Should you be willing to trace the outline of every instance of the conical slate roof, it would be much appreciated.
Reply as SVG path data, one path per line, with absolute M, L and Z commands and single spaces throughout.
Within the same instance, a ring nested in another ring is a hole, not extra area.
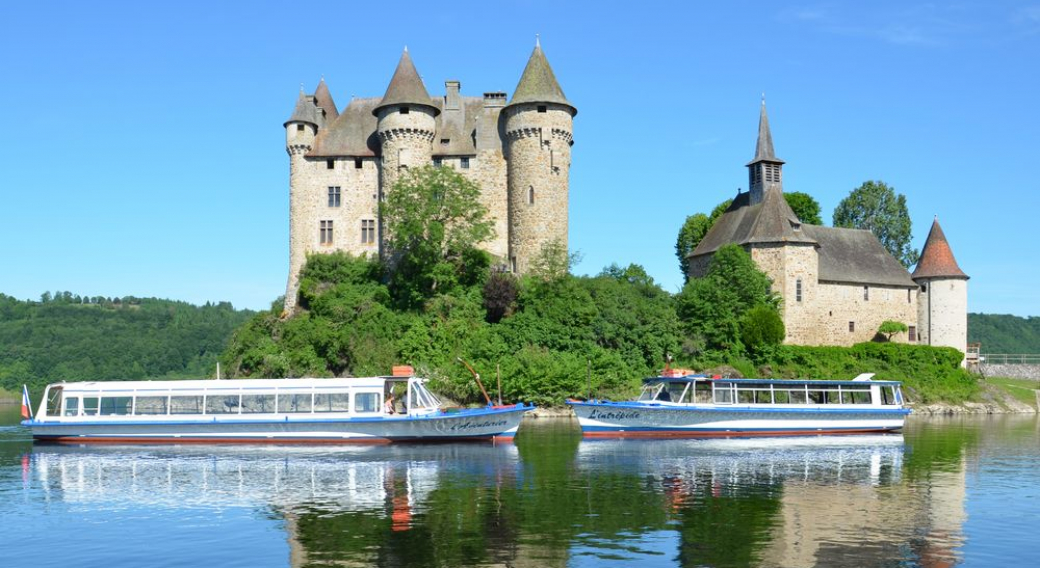
M 398 65 L 383 98 L 377 107 L 372 111 L 376 115 L 380 109 L 388 106 L 401 105 L 412 105 L 429 107 L 434 110 L 434 115 L 439 114 L 439 109 L 431 104 L 431 99 L 411 59 L 407 48 L 405 48 Z
M 747 164 L 748 166 L 763 161 L 775 163 L 784 163 L 784 161 L 779 159 L 775 156 L 772 138 L 766 109 L 765 100 L 763 99 L 761 107 L 758 134 L 755 155 L 753 159 Z
M 310 99 L 301 89 L 295 108 L 291 116 L 283 125 L 284 126 L 290 123 L 299 122 L 308 123 L 318 127 L 317 116 L 317 109 Z
M 336 119 L 339 114 L 327 85 L 323 78 L 322 78 L 314 94 L 318 106 L 325 110 L 326 117 L 326 121 L 330 122 Z
M 959 267 L 936 217 L 929 233 L 920 258 L 912 275 L 913 279 L 922 278 L 946 277 L 953 278 L 969 278 Z
M 568 101 L 555 77 L 553 71 L 540 46 L 540 42 L 536 41 L 536 45 L 519 82 L 514 92 L 512 100 L 508 106 L 526 103 L 554 103 L 568 106 L 573 116 L 577 114 L 577 109 Z

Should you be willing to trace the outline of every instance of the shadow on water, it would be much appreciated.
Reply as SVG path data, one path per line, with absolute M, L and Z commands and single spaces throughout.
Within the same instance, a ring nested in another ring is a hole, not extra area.
M 0 513 L 21 518 L 31 530 L 60 531 L 47 536 L 55 559 L 63 557 L 61 527 L 64 519 L 105 518 L 132 531 L 142 515 L 179 521 L 243 510 L 244 520 L 216 523 L 219 538 L 161 551 L 182 563 L 219 560 L 228 543 L 260 526 L 277 528 L 283 543 L 267 565 L 500 566 L 809 566 L 813 565 L 908 566 L 954 565 L 961 561 L 966 493 L 966 462 L 998 428 L 1028 443 L 1036 438 L 1036 418 L 1032 422 L 989 424 L 968 420 L 910 422 L 906 435 L 733 440 L 583 441 L 573 421 L 540 419 L 526 422 L 515 445 L 461 444 L 322 447 L 189 446 L 119 447 L 31 446 L 24 428 L 0 425 Z M 242 543 L 236 550 L 240 558 L 259 553 Z M 2 413 L 0 424 L 18 421 Z

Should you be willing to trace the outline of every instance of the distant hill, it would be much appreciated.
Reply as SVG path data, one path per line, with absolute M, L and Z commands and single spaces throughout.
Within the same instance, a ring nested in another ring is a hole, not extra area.
M 968 317 L 968 343 L 980 342 L 982 353 L 1040 354 L 1040 317 L 1022 317 L 1010 315 L 986 314 L 970 313 Z
M 136 379 L 166 377 L 179 378 L 211 376 L 218 357 L 235 329 L 256 313 L 248 310 L 236 310 L 227 302 L 197 306 L 183 302 L 150 298 L 86 298 L 63 292 L 52 295 L 47 293 L 38 301 L 21 301 L 0 293 L 0 388 L 18 392 L 24 382 L 36 391 L 47 383 L 59 381 Z

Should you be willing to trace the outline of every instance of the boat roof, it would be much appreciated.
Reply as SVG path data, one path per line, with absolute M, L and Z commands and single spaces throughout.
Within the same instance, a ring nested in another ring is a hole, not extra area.
M 340 378 L 296 378 L 274 379 L 226 379 L 170 380 L 111 381 L 70 382 L 54 383 L 48 387 L 62 387 L 65 392 L 99 392 L 190 390 L 261 390 L 303 388 L 382 387 L 387 380 L 398 381 L 408 380 L 415 377 L 402 377 L 381 376 L 375 377 Z
M 661 376 L 644 378 L 644 384 L 659 382 L 676 382 L 713 381 L 746 384 L 769 384 L 792 385 L 863 385 L 867 384 L 886 385 L 901 385 L 901 381 L 869 380 L 841 380 L 819 379 L 775 379 L 753 378 L 715 378 L 701 374 L 678 377 L 667 377 Z

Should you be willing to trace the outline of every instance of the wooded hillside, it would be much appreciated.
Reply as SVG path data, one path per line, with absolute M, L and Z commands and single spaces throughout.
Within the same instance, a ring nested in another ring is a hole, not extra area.
M 968 343 L 980 342 L 982 353 L 1040 354 L 1040 317 L 1023 317 L 1005 314 L 989 314 L 969 313 L 968 318 Z

